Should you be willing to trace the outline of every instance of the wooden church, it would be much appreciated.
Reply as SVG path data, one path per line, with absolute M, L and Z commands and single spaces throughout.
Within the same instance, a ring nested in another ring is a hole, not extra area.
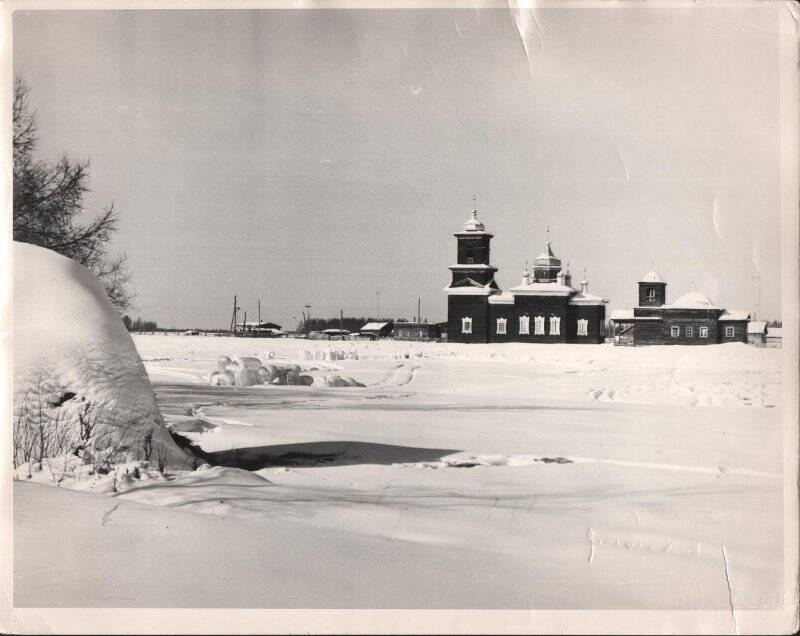
M 497 269 L 490 264 L 490 244 L 493 237 L 478 218 L 477 208 L 473 208 L 471 215 L 461 231 L 454 233 L 457 243 L 457 262 L 449 268 L 452 276 L 450 285 L 444 290 L 448 298 L 448 341 L 470 343 L 509 342 L 558 343 L 579 343 L 596 344 L 604 342 L 605 306 L 608 300 L 589 293 L 587 279 L 580 280 L 580 289 L 573 288 L 571 276 L 554 253 L 548 236 L 544 251 L 534 259 L 533 272 L 524 267 L 521 284 L 503 293 L 494 279 Z
M 638 283 L 638 304 L 635 308 L 612 311 L 611 318 L 615 331 L 615 343 L 621 345 L 702 345 L 732 342 L 748 342 L 748 311 L 729 311 L 714 304 L 701 292 L 695 290 L 685 294 L 672 303 L 666 304 L 666 282 L 655 270 L 644 275 Z

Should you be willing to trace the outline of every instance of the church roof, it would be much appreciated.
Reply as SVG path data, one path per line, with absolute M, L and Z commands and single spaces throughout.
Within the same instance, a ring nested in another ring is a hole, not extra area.
M 593 294 L 580 292 L 570 299 L 570 304 L 577 305 L 594 305 L 605 304 L 609 302 L 609 300 Z
M 750 314 L 746 311 L 728 311 L 726 310 L 720 315 L 719 320 L 724 321 L 742 321 L 749 320 Z
M 718 307 L 702 293 L 697 291 L 692 291 L 682 296 L 671 304 L 665 306 L 666 308 L 681 309 L 722 309 Z
M 642 277 L 639 282 L 652 283 L 666 283 L 663 279 L 658 273 L 654 271 L 650 271 Z
M 514 298 L 513 294 L 507 292 L 503 292 L 503 293 L 491 295 L 488 298 L 489 304 L 514 304 Z
M 533 282 L 529 284 L 524 284 L 511 288 L 509 291 L 515 294 L 525 295 L 562 296 L 574 295 L 577 291 L 571 287 L 555 282 Z

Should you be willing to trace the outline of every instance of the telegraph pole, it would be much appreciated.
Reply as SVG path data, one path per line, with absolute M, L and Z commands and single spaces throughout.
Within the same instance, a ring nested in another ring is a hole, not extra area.
M 261 323 L 261 301 L 259 298 L 258 303 L 258 320 L 259 326 Z
M 311 305 L 305 305 L 306 311 L 307 309 L 306 328 L 306 335 L 308 336 L 310 333 L 311 311 Z
M 237 297 L 238 296 L 234 295 L 234 299 L 233 310 L 230 328 L 229 330 L 231 334 L 235 334 L 236 328 L 236 322 L 238 310 Z
M 377 317 L 376 317 L 379 322 L 380 320 L 380 291 L 376 292 L 376 297 Z
M 421 298 L 418 298 L 417 320 L 418 325 L 421 321 Z
M 340 309 L 340 331 L 343 331 L 343 310 Z

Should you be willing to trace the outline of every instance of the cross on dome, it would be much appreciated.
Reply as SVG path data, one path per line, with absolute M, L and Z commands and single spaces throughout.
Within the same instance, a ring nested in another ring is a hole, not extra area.
M 485 230 L 485 226 L 482 222 L 478 220 L 477 201 L 477 196 L 473 194 L 473 207 L 470 218 L 465 222 L 464 227 L 464 231 L 470 231 L 481 232 Z

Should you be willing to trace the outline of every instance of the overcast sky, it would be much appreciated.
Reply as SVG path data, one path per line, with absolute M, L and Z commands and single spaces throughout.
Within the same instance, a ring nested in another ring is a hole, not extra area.
M 62 152 L 91 160 L 91 210 L 113 201 L 123 220 L 115 245 L 129 254 L 139 314 L 164 326 L 228 327 L 234 292 L 251 319 L 262 299 L 262 317 L 293 328 L 307 303 L 315 315 L 375 315 L 377 291 L 382 315 L 411 317 L 421 296 L 423 317 L 445 319 L 448 266 L 455 261 L 455 239 L 477 194 L 480 217 L 494 234 L 492 257 L 502 289 L 519 284 L 522 262 L 540 253 L 550 224 L 554 250 L 578 279 L 587 267 L 591 291 L 611 299 L 609 309 L 635 305 L 635 281 L 653 267 L 668 280 L 668 302 L 695 287 L 728 309 L 755 309 L 757 270 L 761 273 L 763 317 L 780 319 L 778 6 L 754 8 L 543 9 L 515 15 L 506 10 L 345 10 L 18 12 L 14 14 L 14 66 L 31 87 L 31 100 L 39 115 L 40 157 L 54 159 Z

